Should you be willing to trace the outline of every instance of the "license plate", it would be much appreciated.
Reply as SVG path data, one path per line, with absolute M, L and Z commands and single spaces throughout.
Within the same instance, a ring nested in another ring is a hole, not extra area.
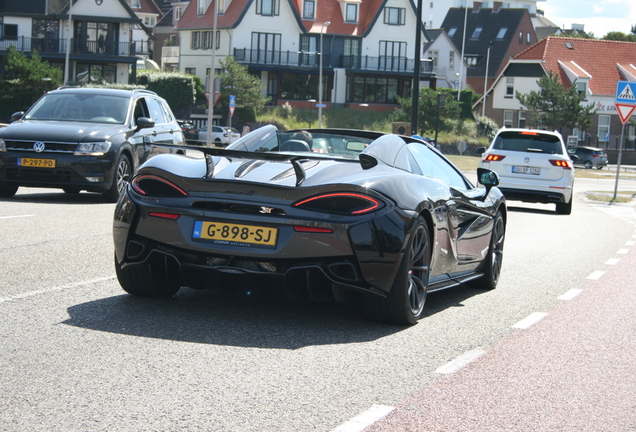
M 31 167 L 52 168 L 56 168 L 56 159 L 49 159 L 27 158 L 18 158 L 17 163 L 18 166 Z
M 250 225 L 236 224 L 208 221 L 196 221 L 194 225 L 193 237 L 199 239 L 210 240 L 218 244 L 239 245 L 249 245 L 276 246 L 278 229 L 274 228 Z
M 540 175 L 541 173 L 541 169 L 537 167 L 516 166 L 512 166 L 512 172 L 515 173 L 523 174 Z

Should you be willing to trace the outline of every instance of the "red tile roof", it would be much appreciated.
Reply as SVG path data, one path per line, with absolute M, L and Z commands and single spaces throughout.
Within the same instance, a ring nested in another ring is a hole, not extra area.
M 632 65 L 636 65 L 636 43 L 604 40 L 555 37 L 547 37 L 513 58 L 517 60 L 542 60 L 545 69 L 557 73 L 566 87 L 570 85 L 565 68 L 575 75 L 581 77 L 590 77 L 589 88 L 594 95 L 615 95 L 617 81 L 627 79 L 621 72 L 619 66 L 631 71 L 635 75 L 636 71 Z

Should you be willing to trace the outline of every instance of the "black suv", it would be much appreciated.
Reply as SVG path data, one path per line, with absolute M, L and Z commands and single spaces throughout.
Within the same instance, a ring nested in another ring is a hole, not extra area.
M 153 147 L 155 143 L 174 145 L 184 145 L 184 135 L 166 101 L 153 92 L 145 90 L 127 90 L 96 88 L 72 88 L 66 87 L 51 91 L 40 98 L 26 113 L 18 112 L 12 116 L 13 123 L 0 130 L 0 197 L 12 197 L 20 186 L 51 188 L 61 188 L 67 193 L 76 193 L 82 190 L 103 193 L 107 201 L 116 201 L 133 171 L 138 165 L 157 153 L 171 151 L 166 148 Z

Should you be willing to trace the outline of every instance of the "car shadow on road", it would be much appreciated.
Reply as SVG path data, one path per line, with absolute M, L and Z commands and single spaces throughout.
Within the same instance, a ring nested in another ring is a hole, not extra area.
M 410 328 L 406 326 L 392 325 L 366 320 L 358 303 L 337 303 L 332 301 L 323 303 L 295 301 L 269 296 L 253 297 L 215 290 L 197 291 L 183 287 L 173 299 L 154 299 L 131 296 L 126 294 L 101 299 L 72 306 L 67 309 L 70 318 L 62 322 L 68 325 L 87 329 L 135 336 L 214 345 L 294 350 L 308 346 L 357 343 L 373 341 Z M 430 316 L 446 309 L 460 305 L 467 298 L 476 295 L 481 291 L 459 287 L 454 289 L 433 293 L 428 296 L 425 313 Z M 427 325 L 425 316 L 418 325 Z
M 103 204 L 108 203 L 102 194 L 98 193 L 80 192 L 82 193 L 65 193 L 61 191 L 53 190 L 54 191 L 43 193 L 27 193 L 17 194 L 11 198 L 0 198 L 0 202 L 7 201 L 30 203 L 55 204 Z
M 507 210 L 513 212 L 529 213 L 540 214 L 560 216 L 564 216 L 556 212 L 554 208 L 538 208 L 518 206 L 511 206 L 509 203 L 507 206 Z

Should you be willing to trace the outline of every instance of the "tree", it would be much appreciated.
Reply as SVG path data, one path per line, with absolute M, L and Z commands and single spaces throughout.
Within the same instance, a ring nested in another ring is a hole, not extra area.
M 584 93 L 579 94 L 575 86 L 571 86 L 566 90 L 561 83 L 559 77 L 555 72 L 551 72 L 541 77 L 538 82 L 540 90 L 524 94 L 516 92 L 516 97 L 519 101 L 530 113 L 530 123 L 546 127 L 550 130 L 560 130 L 564 128 L 586 130 L 592 125 L 592 116 L 594 112 L 594 104 L 582 105 L 586 97 Z
M 263 94 L 264 86 L 259 78 L 249 74 L 247 67 L 240 64 L 232 57 L 227 57 L 219 62 L 224 69 L 220 75 L 221 81 L 221 94 L 219 102 L 219 106 L 227 111 L 229 104 L 229 96 L 233 94 L 236 98 L 235 110 L 237 115 L 245 121 L 255 121 L 258 113 L 263 109 L 269 98 Z
M 7 49 L 5 72 L 0 78 L 0 116 L 9 116 L 14 112 L 28 108 L 46 91 L 57 87 L 61 83 L 62 73 L 60 69 L 51 66 L 46 62 L 42 61 L 37 51 L 33 51 L 30 58 L 18 50 L 11 44 Z M 51 79 L 45 81 L 44 78 Z
M 437 125 L 438 105 L 438 93 L 442 93 L 446 95 L 445 102 L 445 108 L 439 110 L 439 131 L 453 130 L 449 120 L 455 120 L 461 118 L 461 104 L 456 99 L 456 91 L 451 89 L 433 89 L 429 87 L 420 89 L 418 104 L 418 127 L 420 135 L 426 135 L 435 131 Z M 397 97 L 398 101 L 401 106 L 393 112 L 391 117 L 392 121 L 410 121 L 412 109 L 412 97 L 405 98 Z
M 621 41 L 632 42 L 636 42 L 636 34 L 630 33 L 631 34 L 626 34 L 622 32 L 618 31 L 611 31 L 613 32 L 609 32 L 601 39 L 604 40 Z

